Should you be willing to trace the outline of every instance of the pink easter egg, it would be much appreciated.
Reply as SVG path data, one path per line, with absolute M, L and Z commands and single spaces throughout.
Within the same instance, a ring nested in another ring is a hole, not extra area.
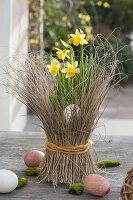
M 109 194 L 110 189 L 110 185 L 108 181 L 102 176 L 94 174 L 90 174 L 92 175 L 85 176 L 84 180 L 83 183 L 84 181 L 84 186 L 87 191 L 91 194 L 97 196 L 105 196 L 108 192 Z
M 44 153 L 40 151 L 34 150 L 27 152 L 24 156 L 24 161 L 27 167 L 38 167 L 40 164 L 44 156 Z

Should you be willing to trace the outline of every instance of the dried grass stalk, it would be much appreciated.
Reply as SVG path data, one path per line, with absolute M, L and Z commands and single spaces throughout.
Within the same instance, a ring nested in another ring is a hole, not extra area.
M 117 62 L 117 56 L 112 47 L 106 39 L 99 35 L 95 40 L 93 45 L 94 53 L 93 57 L 89 60 L 85 72 L 83 80 L 78 79 L 78 85 L 74 89 L 70 84 L 69 91 L 63 90 L 62 95 L 58 95 L 59 88 L 55 78 L 50 75 L 46 67 L 47 58 L 40 58 L 30 54 L 27 60 L 24 64 L 17 61 L 18 68 L 11 66 L 9 75 L 11 80 L 8 86 L 12 94 L 18 99 L 25 104 L 28 103 L 31 109 L 38 117 L 41 121 L 48 140 L 49 141 L 60 146 L 76 146 L 84 144 L 89 140 L 94 129 L 95 128 L 99 118 L 98 112 L 100 106 L 103 101 L 105 96 L 109 89 L 116 70 Z M 74 155 L 51 151 L 46 148 L 44 160 L 41 165 L 41 175 L 42 181 L 52 181 L 56 186 L 58 182 L 65 183 L 81 182 L 84 175 L 98 172 L 96 166 L 91 156 L 89 151 L 82 154 Z M 70 98 L 72 103 L 79 107 L 80 111 L 77 116 L 77 109 L 71 109 L 71 117 L 67 122 L 64 116 L 64 111 L 69 102 L 65 101 Z M 53 106 L 49 97 L 53 95 L 57 97 L 55 106 Z M 75 89 L 80 92 L 75 94 Z

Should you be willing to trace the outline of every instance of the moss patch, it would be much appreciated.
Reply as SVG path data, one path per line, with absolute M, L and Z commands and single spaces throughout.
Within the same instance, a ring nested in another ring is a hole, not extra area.
M 69 187 L 69 193 L 79 195 L 83 193 L 84 189 L 84 185 L 80 183 L 73 183 L 75 184 L 70 184 Z
M 25 186 L 27 184 L 28 180 L 27 179 L 23 177 L 19 177 L 18 179 L 18 183 L 17 188 L 21 188 Z
M 97 166 L 100 168 L 107 167 L 115 167 L 120 165 L 120 161 L 118 160 L 101 160 L 97 162 Z
M 40 171 L 40 168 L 38 167 L 29 167 L 25 170 L 25 174 L 28 176 L 35 176 L 39 175 Z

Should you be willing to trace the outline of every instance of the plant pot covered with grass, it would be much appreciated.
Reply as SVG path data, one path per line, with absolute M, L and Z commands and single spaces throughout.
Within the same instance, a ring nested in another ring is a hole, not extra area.
M 21 68 L 17 68 L 11 65 L 9 75 L 11 79 L 9 86 L 10 90 L 19 100 L 25 104 L 27 102 L 31 109 L 38 117 L 41 120 L 46 137 L 44 142 L 45 154 L 44 159 L 40 167 L 41 171 L 40 176 L 42 181 L 51 181 L 56 185 L 59 183 L 67 183 L 82 182 L 82 178 L 86 175 L 97 173 L 96 163 L 94 162 L 90 152 L 93 143 L 90 138 L 97 124 L 99 117 L 98 112 L 101 104 L 112 83 L 117 64 L 116 54 L 111 46 L 103 36 L 97 36 L 90 46 L 86 40 L 85 35 L 81 29 L 77 29 L 74 34 L 70 34 L 70 38 L 68 42 L 61 41 L 62 43 L 63 49 L 57 49 L 56 56 L 50 55 L 50 58 L 41 58 L 30 54 L 25 64 L 21 63 Z M 87 51 L 89 45 L 91 50 L 92 51 Z

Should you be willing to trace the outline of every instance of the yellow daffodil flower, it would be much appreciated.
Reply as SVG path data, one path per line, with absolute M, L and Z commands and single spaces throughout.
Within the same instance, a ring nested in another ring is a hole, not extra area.
M 85 31 L 88 35 L 89 34 L 92 32 L 92 26 L 87 26 L 85 27 Z
M 29 42 L 30 44 L 35 45 L 39 44 L 39 40 L 35 39 L 30 39 Z
M 56 76 L 61 66 L 61 65 L 57 59 L 53 59 L 52 61 L 51 59 L 51 65 L 46 65 L 49 70 L 49 72 L 53 75 L 51 76 Z
M 79 13 L 78 16 L 81 20 L 83 16 L 83 14 L 81 13 Z
M 88 42 L 94 39 L 94 37 L 92 31 L 92 27 L 90 26 L 86 26 L 85 29 L 86 34 L 87 32 L 86 39 Z
M 91 18 L 90 15 L 84 15 L 84 20 L 87 22 L 89 22 Z
M 111 7 L 109 3 L 108 2 L 104 2 L 103 5 L 104 8 L 110 8 Z
M 88 44 L 87 39 L 86 41 L 85 36 L 86 36 L 80 28 L 80 30 L 76 29 L 75 34 L 70 34 L 71 38 L 70 37 L 69 42 L 76 46 L 78 46 L 80 44 L 81 45 Z
M 66 57 L 69 58 L 68 53 L 71 51 L 69 50 L 65 50 L 67 49 L 62 50 L 57 48 L 54 48 L 58 51 L 56 53 L 58 58 L 64 60 Z
M 83 20 L 81 20 L 81 24 L 84 25 L 87 23 Z
M 81 20 L 82 19 L 86 21 L 90 21 L 91 18 L 90 15 L 85 15 L 81 13 L 80 12 L 78 16 Z
M 63 16 L 62 19 L 63 22 L 65 22 L 69 19 L 68 18 L 67 16 Z
M 93 34 L 91 33 L 89 34 L 87 34 L 86 39 L 88 41 L 92 41 L 94 38 Z
M 60 43 L 59 42 L 55 42 L 55 46 L 58 47 L 60 46 Z
M 62 73 L 66 73 L 66 78 L 74 77 L 75 75 L 80 73 L 80 69 L 76 66 L 78 66 L 78 62 L 76 61 L 72 64 L 71 64 L 68 62 L 66 62 L 66 68 L 62 69 L 61 71 Z
M 98 6 L 102 6 L 102 1 L 99 1 L 95 4 Z
M 85 24 L 85 23 L 90 21 L 91 19 L 90 15 L 85 15 L 81 13 L 80 12 L 78 16 L 79 18 L 80 20 L 81 18 L 81 24 Z

